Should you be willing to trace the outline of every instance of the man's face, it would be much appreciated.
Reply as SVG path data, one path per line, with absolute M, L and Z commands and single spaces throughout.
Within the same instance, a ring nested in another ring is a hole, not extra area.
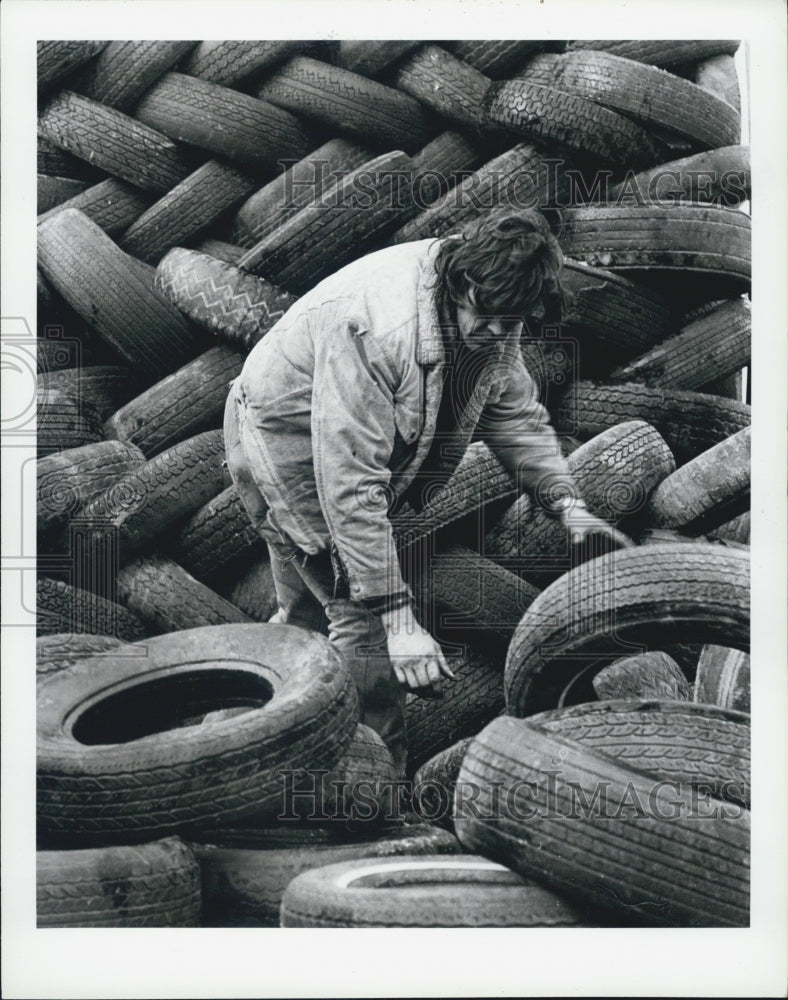
M 474 301 L 473 289 L 455 305 L 460 340 L 468 349 L 473 350 L 513 336 L 520 336 L 523 326 L 522 320 L 511 317 L 490 317 L 479 313 Z

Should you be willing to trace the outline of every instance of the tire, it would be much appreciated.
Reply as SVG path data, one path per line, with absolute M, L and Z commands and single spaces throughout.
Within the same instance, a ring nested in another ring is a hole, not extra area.
M 37 179 L 37 204 L 36 211 L 40 214 L 45 212 L 84 192 L 90 182 L 63 177 L 38 174 Z
M 37 680 L 42 680 L 59 671 L 71 667 L 75 663 L 96 653 L 103 653 L 111 649 L 124 645 L 123 641 L 113 636 L 72 633 L 55 633 L 38 637 L 36 641 L 36 672 Z
M 63 522 L 128 473 L 141 467 L 146 460 L 138 448 L 125 442 L 99 441 L 79 448 L 65 450 L 40 459 L 37 463 L 37 527 L 39 534 Z
M 452 828 L 451 823 L 456 782 L 465 753 L 473 737 L 468 737 L 441 751 L 422 765 L 416 772 L 413 779 L 413 801 L 412 806 L 416 814 L 427 822 L 435 823 Z
M 44 223 L 62 211 L 68 209 L 75 209 L 80 211 L 103 230 L 109 236 L 115 236 L 123 232 L 144 212 L 151 202 L 151 197 L 135 189 L 125 182 L 114 178 L 110 178 L 92 186 L 80 194 L 38 216 L 38 224 Z
M 294 116 L 267 102 L 205 80 L 179 73 L 168 72 L 147 91 L 135 109 L 135 116 L 138 120 L 172 138 L 226 157 L 247 167 L 260 170 L 275 170 L 278 159 L 289 157 L 301 158 L 308 151 L 309 139 L 299 120 Z
M 714 645 L 704 645 L 699 659 L 693 701 L 748 713 L 751 711 L 750 679 L 750 659 L 748 654 L 742 651 Z
M 253 526 L 235 487 L 231 485 L 198 510 L 179 530 L 173 539 L 166 544 L 166 552 L 188 572 L 202 582 L 211 583 L 217 578 L 232 574 L 234 578 L 267 551 L 263 539 Z
M 136 446 L 149 458 L 174 445 L 197 434 L 220 426 L 229 385 L 240 374 L 244 358 L 243 354 L 228 345 L 220 345 L 210 349 L 132 399 L 109 416 L 103 427 L 105 437 L 127 442 Z
M 721 54 L 699 62 L 695 66 L 693 75 L 694 81 L 697 85 L 731 106 L 736 113 L 741 113 L 741 96 L 736 65 L 733 56 L 726 54 Z
M 338 66 L 344 69 L 363 76 L 374 76 L 391 64 L 400 59 L 422 44 L 418 41 L 396 40 L 392 39 L 379 41 L 355 40 L 344 40 L 339 42 L 336 60 Z
M 89 365 L 62 371 L 44 373 L 39 376 L 38 383 L 42 389 L 63 392 L 78 401 L 88 414 L 94 413 L 99 420 L 105 420 L 118 406 L 123 404 L 133 396 L 138 389 L 134 372 L 129 367 L 104 365 Z
M 708 536 L 709 540 L 713 541 L 732 542 L 749 545 L 750 543 L 750 524 L 751 520 L 750 511 L 748 511 L 709 532 Z
M 601 342 L 605 355 L 611 358 L 627 359 L 647 350 L 672 334 L 675 329 L 675 322 L 668 299 L 645 287 L 611 272 L 591 267 L 580 262 L 565 260 L 563 269 L 564 283 L 570 298 L 564 317 L 566 327 L 590 333 Z
M 594 437 L 572 453 L 567 460 L 569 471 L 590 512 L 605 521 L 616 523 L 633 518 L 646 504 L 651 493 L 675 468 L 674 456 L 657 430 L 645 421 L 628 421 L 616 425 Z M 574 557 L 568 533 L 561 522 L 551 517 L 527 494 L 523 494 L 487 532 L 484 539 L 484 553 L 514 571 L 544 582 L 570 568 Z
M 711 203 L 734 209 L 751 196 L 750 146 L 730 145 L 679 159 L 637 174 L 628 173 L 626 179 L 610 189 L 608 201 L 614 206 L 623 207 L 633 202 L 641 206 L 661 202 L 667 206 L 675 205 L 677 200 L 687 203 Z M 670 184 L 666 187 L 663 180 L 669 177 Z
M 147 191 L 167 192 L 194 170 L 190 157 L 164 134 L 112 108 L 70 91 L 63 91 L 47 104 L 38 118 L 38 133 L 48 140 L 119 178 Z
M 690 323 L 677 335 L 666 339 L 646 353 L 613 370 L 608 378 L 615 382 L 636 382 L 668 389 L 699 389 L 706 384 L 734 373 L 749 365 L 751 360 L 751 323 L 749 302 L 744 297 L 725 303 L 709 314 Z
M 98 55 L 108 43 L 104 41 L 92 40 L 75 40 L 71 41 L 60 40 L 56 41 L 37 41 L 37 80 L 39 91 L 58 81 L 84 63 Z
M 118 604 L 81 589 L 53 579 L 39 578 L 36 585 L 36 636 L 44 636 L 62 633 L 86 633 L 114 637 L 125 642 L 133 642 L 145 638 L 148 632 L 141 620 L 132 612 Z
M 38 389 L 36 393 L 37 413 L 37 453 L 39 458 L 61 451 L 80 447 L 98 442 L 102 437 L 98 415 L 92 408 L 70 394 L 53 389 Z
M 160 262 L 156 272 L 155 284 L 160 293 L 190 319 L 234 346 L 249 351 L 282 316 L 296 300 L 296 296 L 205 253 L 174 247 Z
M 362 254 L 371 243 L 389 233 L 411 204 L 410 188 L 411 162 L 402 152 L 394 151 L 370 160 L 324 191 L 319 201 L 303 208 L 246 253 L 239 264 L 240 269 L 262 276 L 296 294 L 303 294 L 325 277 Z
M 640 62 L 663 67 L 680 66 L 720 54 L 734 54 L 740 45 L 739 41 L 715 40 L 608 40 L 582 40 L 568 42 L 567 47 L 568 51 L 583 50 L 601 50 Z
M 672 926 L 746 926 L 749 922 L 749 811 L 713 799 L 714 815 L 699 814 L 690 789 L 656 788 L 653 777 L 628 768 L 581 743 L 537 728 L 524 721 L 505 717 L 494 721 L 468 746 L 457 785 L 468 784 L 480 789 L 473 809 L 458 807 L 455 829 L 463 847 L 507 864 L 526 879 L 532 878 L 572 899 L 615 912 L 626 921 Z M 498 794 L 514 804 L 489 821 L 493 781 Z M 604 805 L 594 796 L 604 787 Z M 527 822 L 522 811 L 523 802 L 528 807 Z
M 711 394 L 738 401 L 744 401 L 743 382 L 743 376 L 742 369 L 730 375 L 699 387 L 698 391 Z
M 152 634 L 170 633 L 209 626 L 251 623 L 251 619 L 208 587 L 198 581 L 172 560 L 157 554 L 137 559 L 127 564 L 117 573 L 116 584 L 120 601 L 141 618 Z
M 241 82 L 245 84 L 264 73 L 302 47 L 302 42 L 293 40 L 245 41 L 201 41 L 181 64 L 179 71 L 209 82 L 227 87 L 234 87 Z
M 155 539 L 178 522 L 187 518 L 225 487 L 222 465 L 224 458 L 224 446 L 222 430 L 211 430 L 188 439 L 159 454 L 118 481 L 80 510 L 72 521 L 72 527 L 88 536 L 109 532 L 117 539 L 123 562 L 140 550 L 154 543 Z
M 437 45 L 422 46 L 400 66 L 395 78 L 396 87 L 410 95 L 430 110 L 461 128 L 476 130 L 480 122 L 480 107 L 491 81 L 488 77 Z
M 674 660 L 663 651 L 651 651 L 618 660 L 601 670 L 592 681 L 593 687 L 600 701 L 629 698 L 646 699 L 668 699 L 686 701 L 690 700 L 691 688 L 685 676 Z
M 439 134 L 412 157 L 413 171 L 413 198 L 415 206 L 418 210 L 423 211 L 444 195 L 471 172 L 475 171 L 483 162 L 483 157 L 478 148 L 471 143 L 467 137 L 456 131 L 449 130 Z
M 667 130 L 689 140 L 697 148 L 715 149 L 741 142 L 741 121 L 739 116 L 728 104 L 691 82 L 661 69 L 606 52 L 575 51 L 562 55 L 537 55 L 518 76 L 526 81 L 580 96 L 640 122 L 644 126 Z
M 413 585 L 414 593 L 420 604 L 420 619 L 431 623 L 430 631 L 436 631 L 444 638 L 451 641 L 464 636 L 479 645 L 483 642 L 492 651 L 504 655 L 517 623 L 538 594 L 538 589 L 479 553 L 460 545 L 455 545 L 430 557 L 423 572 Z
M 94 64 L 74 82 L 73 89 L 91 99 L 121 111 L 128 112 L 161 75 L 167 71 L 196 44 L 192 41 L 112 41 L 103 50 Z
M 606 207 L 568 208 L 564 213 L 564 228 L 558 239 L 565 254 L 614 271 L 680 271 L 704 276 L 714 281 L 720 297 L 724 289 L 743 291 L 749 286 L 751 269 L 750 217 L 737 210 L 714 206 L 684 205 L 665 207 L 647 205 L 643 207 Z
M 173 247 L 187 243 L 209 228 L 219 218 L 248 196 L 258 186 L 258 181 L 245 172 L 211 159 L 170 191 L 137 219 L 121 237 L 120 245 L 127 253 L 155 265 L 164 254 Z
M 196 244 L 194 250 L 230 264 L 237 265 L 244 254 L 244 248 L 223 241 L 211 239 L 205 239 Z
M 219 580 L 216 585 L 219 592 L 256 622 L 267 622 L 277 610 L 278 606 L 270 563 L 267 554 L 262 556 L 244 573 L 239 576 L 237 580 L 227 581 Z
M 542 208 L 553 200 L 548 167 L 542 157 L 533 146 L 522 142 L 489 161 L 473 174 L 460 180 L 454 187 L 394 233 L 390 242 L 397 244 L 431 237 L 438 238 L 459 230 L 468 222 L 494 207 L 504 206 Z
M 408 772 L 412 773 L 437 753 L 463 738 L 474 735 L 488 722 L 502 711 L 504 707 L 501 667 L 502 657 L 495 658 L 486 652 L 470 649 L 458 655 L 449 655 L 446 659 L 457 678 L 453 681 L 445 681 L 443 696 L 440 700 L 424 699 L 409 693 L 406 703 L 407 762 Z
M 46 374 L 53 371 L 77 369 L 84 363 L 90 364 L 93 359 L 92 350 L 83 342 L 82 338 L 52 338 L 38 337 L 36 345 L 37 374 Z M 61 330 L 55 332 L 60 333 L 65 332 Z
M 532 883 L 527 883 L 507 868 L 475 855 L 459 855 L 450 858 L 405 856 L 394 861 L 361 859 L 311 870 L 297 877 L 287 888 L 282 901 L 281 927 L 537 927 L 588 926 L 591 918 L 555 894 Z
M 519 79 L 491 83 L 480 109 L 480 120 L 483 127 L 506 132 L 520 138 L 551 145 L 558 149 L 592 157 L 601 163 L 615 167 L 646 168 L 664 159 L 659 146 L 645 129 L 619 114 L 582 97 Z
M 673 641 L 713 642 L 747 650 L 749 641 L 749 554 L 702 543 L 679 545 L 658 545 L 619 550 L 586 562 L 562 576 L 541 593 L 525 613 L 512 638 L 505 665 L 505 697 L 508 714 L 524 716 L 582 700 L 596 672 L 623 655 L 627 648 L 664 648 Z
M 446 48 L 457 57 L 494 80 L 507 78 L 542 46 L 542 42 L 531 40 L 510 40 L 488 41 L 465 40 L 444 43 Z
M 355 169 L 371 158 L 371 153 L 346 139 L 336 138 L 324 144 L 284 171 L 246 200 L 235 216 L 230 234 L 232 242 L 248 249 L 272 233 L 300 210 L 318 199 L 321 193 L 335 182 L 337 178 Z
M 43 830 L 84 839 L 139 841 L 163 833 L 229 823 L 253 811 L 275 816 L 281 801 L 281 768 L 331 767 L 347 749 L 355 730 L 359 710 L 355 688 L 342 660 L 325 638 L 293 627 L 257 625 L 211 626 L 147 640 L 145 663 L 109 653 L 63 671 L 38 688 L 38 819 Z M 252 704 L 253 709 L 211 726 L 171 727 L 210 708 Z
M 288 828 L 281 825 L 267 830 L 223 832 L 212 842 L 191 845 L 200 863 L 203 901 L 202 918 L 204 926 L 279 926 L 281 900 L 290 882 L 302 872 L 346 860 L 418 855 L 455 854 L 459 848 L 456 838 L 449 832 L 424 824 L 391 828 L 374 837 L 338 835 L 334 830 Z
M 650 497 L 648 512 L 652 523 L 658 526 L 678 529 L 691 534 L 702 534 L 725 523 L 745 512 L 750 506 L 750 468 L 751 428 L 747 427 L 688 462 L 661 483 Z
M 338 133 L 385 150 L 403 149 L 407 152 L 416 150 L 430 139 L 435 131 L 419 103 L 408 95 L 349 71 L 305 56 L 295 56 L 268 78 L 256 92 L 256 96 Z
M 38 226 L 38 252 L 39 266 L 58 291 L 69 303 L 129 364 L 146 377 L 158 379 L 183 364 L 198 351 L 199 343 L 183 316 L 155 289 L 152 281 L 98 226 L 79 211 L 68 209 Z
M 37 136 L 37 174 L 83 180 L 94 184 L 107 177 L 104 172 L 62 149 L 40 136 Z
M 750 408 L 747 404 L 696 392 L 645 387 L 634 383 L 618 385 L 581 381 L 570 386 L 552 410 L 553 423 L 558 431 L 587 439 L 621 422 L 636 419 L 648 421 L 662 435 L 680 465 L 751 424 Z
M 124 846 L 64 851 L 38 851 L 36 858 L 36 889 L 37 927 L 198 927 L 200 918 L 200 891 L 199 866 L 191 850 L 178 838 L 170 838 L 129 848 Z

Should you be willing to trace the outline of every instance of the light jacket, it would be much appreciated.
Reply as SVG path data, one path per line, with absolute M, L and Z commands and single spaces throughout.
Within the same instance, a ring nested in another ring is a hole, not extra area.
M 441 328 L 436 300 L 434 263 L 441 241 L 430 239 L 386 248 L 347 265 L 300 298 L 252 350 L 232 388 L 228 405 L 235 408 L 246 467 L 239 478 L 253 481 L 265 499 L 277 527 L 309 554 L 331 547 L 347 579 L 351 598 L 360 601 L 404 589 L 389 519 L 389 505 L 413 482 L 432 447 L 445 376 L 451 371 L 451 340 Z M 439 472 L 450 475 L 474 436 L 486 442 L 522 489 L 534 493 L 547 477 L 571 478 L 545 410 L 538 401 L 534 382 L 524 367 L 516 333 L 487 353 L 466 403 L 440 447 Z

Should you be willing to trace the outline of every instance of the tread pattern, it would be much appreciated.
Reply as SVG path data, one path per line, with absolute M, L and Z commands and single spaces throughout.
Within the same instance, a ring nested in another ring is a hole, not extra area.
M 613 386 L 599 382 L 579 381 L 567 389 L 551 413 L 556 430 L 586 439 L 626 420 L 641 419 L 653 425 L 664 438 L 679 465 L 751 424 L 751 411 L 747 404 L 697 392 L 646 387 L 632 383 Z
M 54 673 L 70 667 L 76 662 L 95 653 L 102 653 L 123 645 L 123 641 L 117 637 L 84 633 L 57 633 L 38 637 L 36 641 L 36 669 L 37 679 L 45 678 Z
M 101 440 L 102 435 L 98 416 L 91 406 L 83 403 L 76 397 L 56 389 L 45 389 L 41 388 L 36 391 L 37 441 L 37 455 L 42 457 L 68 449 L 78 448 Z
M 58 291 L 69 303 L 132 367 L 150 377 L 157 378 L 181 365 L 198 351 L 200 342 L 182 315 L 154 286 L 152 268 L 149 275 L 140 261 L 136 265 L 98 226 L 79 211 L 70 209 L 58 214 L 38 227 L 38 254 L 39 266 Z
M 543 43 L 533 40 L 503 40 L 487 41 L 465 40 L 444 43 L 446 47 L 458 58 L 493 79 L 505 79 L 519 66 L 540 49 Z
M 664 157 L 655 141 L 645 129 L 619 114 L 584 98 L 563 91 L 518 79 L 492 83 L 486 93 L 480 114 L 484 126 L 503 128 L 525 138 L 558 145 L 575 152 L 593 156 L 603 162 L 618 166 L 643 167 L 651 166 Z
M 75 209 L 80 211 L 109 235 L 114 236 L 126 230 L 146 209 L 150 203 L 151 197 L 121 180 L 111 178 L 92 186 L 80 194 L 39 215 L 38 224 L 45 222 L 61 211 L 67 209 Z
M 284 157 L 300 157 L 306 154 L 309 142 L 307 134 L 296 117 L 269 103 L 220 85 L 180 73 L 167 72 L 145 94 L 135 109 L 135 117 L 145 124 L 171 137 L 229 158 L 249 167 L 263 170 L 275 168 L 278 159 Z
M 74 82 L 73 89 L 96 101 L 123 111 L 128 111 L 154 82 L 195 45 L 194 41 L 159 41 L 137 40 L 133 41 L 113 41 L 109 43 L 89 69 Z
M 682 65 L 720 54 L 734 54 L 740 45 L 739 41 L 715 40 L 589 40 L 569 41 L 566 48 L 571 51 L 578 50 L 601 50 L 634 60 L 663 67 Z
M 198 927 L 200 920 L 200 887 L 199 866 L 191 850 L 176 837 L 132 847 L 123 846 L 64 851 L 38 851 L 36 860 L 37 876 L 36 883 L 37 927 Z
M 518 873 L 592 905 L 619 911 L 632 921 L 672 926 L 746 926 L 749 922 L 749 812 L 718 801 L 718 812 L 711 817 L 694 810 L 690 789 L 655 789 L 652 777 L 628 768 L 581 743 L 535 727 L 523 721 L 505 717 L 493 721 L 467 749 L 457 784 L 473 784 L 481 789 L 473 809 L 464 809 L 454 822 L 462 845 L 513 867 Z M 489 822 L 493 782 L 498 783 L 495 793 L 511 794 L 515 781 L 528 783 L 528 822 L 509 809 Z M 600 787 L 605 789 L 605 804 L 591 805 Z M 582 799 L 589 804 L 579 820 Z
M 663 651 L 650 651 L 636 656 L 623 658 L 604 668 L 594 678 L 592 682 L 595 691 L 600 700 L 605 701 L 622 698 L 657 698 L 679 700 L 690 700 L 691 691 L 688 681 L 675 661 Z
M 675 204 L 677 190 L 681 193 L 681 199 L 686 202 L 716 202 L 733 209 L 751 196 L 750 146 L 731 145 L 665 163 L 651 170 L 635 174 L 630 170 L 624 181 L 610 188 L 609 201 L 621 205 L 633 200 L 641 206 L 662 198 Z M 659 179 L 667 176 L 671 179 L 669 188 Z
M 183 73 L 226 87 L 232 87 L 264 72 L 299 49 L 304 43 L 291 40 L 247 41 L 201 41 L 180 65 Z
M 693 700 L 700 703 L 718 705 L 724 708 L 750 713 L 750 656 L 742 651 L 715 645 L 704 645 L 699 658 Z
M 747 427 L 711 448 L 683 466 L 663 481 L 652 494 L 649 503 L 649 513 L 652 523 L 660 527 L 675 528 L 689 533 L 700 534 L 719 526 L 746 511 L 750 503 L 750 470 L 751 428 Z
M 185 153 L 166 135 L 110 107 L 71 91 L 62 91 L 43 109 L 38 119 L 38 131 L 46 139 L 116 176 L 144 190 L 164 192 L 170 190 L 194 169 Z
M 105 177 L 104 172 L 62 149 L 38 135 L 37 140 L 37 174 L 88 180 L 95 183 Z
M 515 631 L 507 656 L 505 672 L 506 705 L 508 713 L 523 716 L 555 707 L 565 688 L 583 673 L 587 679 L 625 652 L 625 645 L 664 648 L 666 643 L 688 640 L 715 642 L 746 650 L 749 642 L 749 554 L 700 542 L 683 545 L 666 544 L 620 550 L 589 561 L 563 575 L 540 594 L 526 612 Z
M 92 40 L 54 40 L 50 41 L 37 41 L 37 78 L 39 90 L 46 87 L 60 79 L 100 53 L 108 43 L 104 41 Z
M 39 374 L 38 381 L 39 386 L 46 390 L 57 390 L 71 396 L 80 402 L 88 411 L 93 410 L 100 420 L 104 420 L 119 405 L 124 403 L 133 396 L 138 387 L 135 373 L 129 367 L 105 365 L 83 365 L 83 367 Z
M 217 587 L 224 596 L 256 622 L 267 622 L 277 610 L 278 606 L 270 563 L 267 554 L 262 556 L 244 573 L 234 580 L 223 585 L 221 581 L 217 582 Z
M 295 56 L 268 78 L 257 92 L 258 97 L 354 138 L 388 149 L 402 148 L 407 152 L 417 149 L 430 139 L 434 130 L 421 106 L 410 96 L 353 72 L 304 56 Z
M 169 301 L 191 319 L 228 342 L 249 351 L 296 301 L 297 296 L 208 254 L 174 247 L 160 262 L 156 272 L 155 286 Z
M 491 81 L 483 73 L 436 45 L 427 45 L 419 48 L 399 69 L 395 79 L 397 87 L 415 98 L 435 113 L 462 127 L 475 129 L 479 125 L 481 104 Z
M 36 210 L 38 214 L 44 213 L 84 192 L 88 185 L 88 181 L 56 176 L 38 174 L 36 188 L 37 196 L 37 203 Z
M 403 57 L 422 43 L 418 41 L 389 39 L 372 41 L 364 40 L 339 40 L 336 62 L 342 68 L 367 77 L 375 75 L 395 61 Z
M 219 425 L 227 396 L 229 383 L 240 374 L 243 363 L 243 354 L 228 345 L 220 345 L 211 349 L 152 386 L 115 411 L 104 423 L 104 436 L 134 444 L 149 458 L 181 441 Z
M 728 541 L 750 545 L 750 525 L 751 521 L 750 510 L 746 512 L 720 526 L 712 530 L 708 534 L 708 538 L 713 541 Z
M 451 189 L 469 172 L 475 171 L 482 163 L 483 157 L 478 147 L 470 142 L 466 136 L 457 131 L 447 130 L 437 136 L 412 156 L 413 172 L 413 197 L 415 206 L 421 210 L 426 209 L 441 196 Z
M 146 637 L 148 632 L 139 617 L 121 605 L 57 580 L 39 577 L 36 587 L 36 608 L 37 612 L 36 635 L 43 636 L 66 632 L 75 633 L 88 633 L 106 636 L 113 636 L 123 641 L 134 642 Z

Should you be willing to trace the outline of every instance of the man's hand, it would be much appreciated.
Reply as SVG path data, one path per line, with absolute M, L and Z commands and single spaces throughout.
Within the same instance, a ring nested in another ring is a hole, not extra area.
M 610 543 L 616 548 L 623 548 L 634 547 L 634 543 L 629 537 L 589 511 L 584 505 L 573 505 L 565 510 L 562 515 L 562 523 L 569 533 L 571 544 L 578 545 L 585 543 L 591 535 L 598 536 Z
M 448 665 L 439 645 L 426 630 L 421 627 L 408 605 L 380 615 L 387 637 L 387 647 L 395 675 L 400 684 L 409 688 L 423 697 L 441 698 L 441 676 L 456 679 Z

